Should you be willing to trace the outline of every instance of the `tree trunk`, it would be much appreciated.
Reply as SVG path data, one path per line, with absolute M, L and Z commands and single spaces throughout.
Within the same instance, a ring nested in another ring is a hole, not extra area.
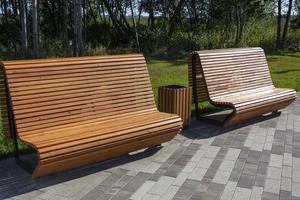
M 119 10 L 120 16 L 120 21 L 123 22 L 123 23 L 127 30 L 130 30 L 131 29 L 130 25 L 127 20 L 125 15 L 126 13 L 126 5 L 123 12 L 122 7 L 119 1 L 116 1 L 116 9 Z
M 243 14 L 242 8 L 240 8 L 239 13 L 239 29 L 238 42 L 240 43 L 242 41 L 244 29 L 245 21 Z
M 289 0 L 288 10 L 287 12 L 285 24 L 282 37 L 280 47 L 282 49 L 284 48 L 287 35 L 289 26 L 290 18 L 293 5 L 293 0 Z
M 276 46 L 279 50 L 280 49 L 281 43 L 281 9 L 282 1 L 280 0 L 278 0 L 278 9 L 277 24 L 277 42 Z
M 74 56 L 81 56 L 83 53 L 83 48 L 82 31 L 82 21 L 81 4 L 81 0 L 74 0 Z
M 82 50 L 83 48 L 83 44 L 85 44 L 86 40 L 86 15 L 87 11 L 86 6 L 87 6 L 86 4 L 86 0 L 81 0 L 83 1 L 82 4 L 83 9 L 82 10 L 83 12 L 82 13 L 83 17 L 82 15 L 83 21 L 83 30 L 82 45 Z
M 141 16 L 142 12 L 142 8 L 140 8 L 139 11 L 138 16 L 138 20 L 137 25 L 140 25 Z
M 173 34 L 173 33 L 175 30 L 177 23 L 178 25 L 178 20 L 180 13 L 182 7 L 185 1 L 186 0 L 178 0 L 175 2 L 177 2 L 175 7 L 174 12 L 173 12 L 169 22 L 169 28 L 168 37 L 171 38 Z
M 62 28 L 62 39 L 64 47 L 65 50 L 67 55 L 69 55 L 69 46 L 68 29 L 68 19 L 67 21 L 68 17 L 68 0 L 63 0 L 63 11 Z
M 33 9 L 33 16 L 32 14 L 33 22 L 33 36 L 34 52 L 34 56 L 35 58 L 39 58 L 40 56 L 40 46 L 39 29 L 39 15 L 38 0 L 34 0 L 32 1 Z
M 17 16 L 18 14 L 18 10 L 17 1 L 15 0 L 11 0 L 11 6 L 14 16 Z
M 193 20 L 192 19 L 193 23 L 198 23 L 198 16 L 196 7 L 196 3 L 195 0 L 192 0 L 191 6 L 192 10 L 191 8 L 193 14 L 194 15 L 190 17 L 194 19 Z
M 134 28 L 136 43 L 138 52 L 140 52 L 140 48 L 139 41 L 138 33 L 135 20 L 134 13 L 133 9 L 132 0 L 130 0 L 130 5 L 132 20 Z
M 26 6 L 27 8 L 27 4 L 26 0 L 20 0 L 20 12 L 21 30 L 21 41 L 22 51 L 23 57 L 26 57 L 28 53 L 28 40 L 27 17 L 27 11 Z
M 241 28 L 240 29 L 241 24 L 240 9 L 238 5 L 237 4 L 236 2 L 235 9 L 235 17 L 236 29 L 235 44 L 239 44 L 240 40 L 239 41 L 240 36 L 240 32 Z
M 3 2 L 3 10 L 4 18 L 3 16 L 1 17 L 3 20 L 3 24 L 6 24 L 7 27 L 8 21 L 8 8 L 7 1 L 5 0 Z
M 87 1 L 88 6 L 90 9 L 89 10 L 94 21 L 94 24 L 98 23 L 97 22 L 97 17 L 93 9 L 92 5 L 90 1 Z M 97 4 L 98 10 L 97 8 L 98 13 L 100 13 L 100 6 L 98 6 L 100 4 Z M 101 14 L 99 16 L 101 21 Z M 88 14 L 88 11 L 87 12 Z
M 112 20 L 113 25 L 123 34 L 126 35 L 128 31 L 127 32 L 127 27 L 123 25 L 125 24 L 120 23 L 112 9 L 110 5 L 108 0 L 102 0 L 104 4 L 105 8 L 106 8 L 111 20 Z

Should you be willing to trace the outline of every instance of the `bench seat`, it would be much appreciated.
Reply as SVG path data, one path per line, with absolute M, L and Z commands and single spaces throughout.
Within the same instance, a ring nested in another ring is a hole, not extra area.
M 7 85 L 11 99 L 11 113 L 14 120 L 17 137 L 23 142 L 37 150 L 38 163 L 32 175 L 34 178 L 63 171 L 128 153 L 133 151 L 158 145 L 170 140 L 182 130 L 182 121 L 179 116 L 172 114 L 159 112 L 156 108 L 146 64 L 144 57 L 138 54 L 128 55 L 56 59 L 6 62 L 2 63 L 2 67 L 7 79 Z
M 155 142 L 151 144 L 152 136 L 161 143 L 170 140 L 178 131 L 181 127 L 182 123 L 179 117 L 173 114 L 163 113 L 153 110 L 149 110 L 148 112 L 138 113 L 129 113 L 124 116 L 118 117 L 114 119 L 110 119 L 98 121 L 97 120 L 85 121 L 80 123 L 70 124 L 67 126 L 56 127 L 56 130 L 27 135 L 20 137 L 21 140 L 29 145 L 33 146 L 37 149 L 39 157 L 39 165 L 33 176 L 39 176 L 50 173 L 48 170 L 55 169 L 59 166 L 61 162 L 71 162 L 75 156 L 78 161 L 82 162 L 81 157 L 87 159 L 85 164 L 93 162 L 93 156 L 89 157 L 90 152 L 91 153 L 106 151 L 111 148 L 118 147 L 121 149 L 120 155 L 131 151 L 130 147 L 121 148 L 122 144 L 125 146 L 131 143 L 135 144 L 137 140 L 140 142 L 145 141 L 150 138 L 150 142 L 147 146 L 152 146 L 156 144 Z M 101 157 L 105 158 L 109 153 L 106 155 L 97 155 L 96 161 Z M 83 157 L 83 151 L 85 152 Z
M 236 108 L 241 108 L 248 105 L 261 103 L 263 104 L 268 101 L 271 102 L 275 101 L 275 102 L 279 99 L 284 99 L 289 98 L 294 99 L 295 97 L 295 91 L 291 89 L 275 88 L 265 88 L 262 90 L 250 90 L 246 92 L 236 93 L 227 96 L 217 97 L 212 98 L 212 101 L 216 104 L 228 104 L 232 105 Z
M 234 94 L 229 97 L 222 97 L 214 98 L 210 101 L 215 105 L 223 106 L 227 105 L 233 109 L 234 109 L 232 116 L 226 121 L 225 126 L 243 121 L 250 118 L 270 112 L 273 112 L 284 108 L 295 100 L 295 91 L 291 89 L 273 88 L 265 88 L 268 90 L 261 91 L 255 90 L 242 93 Z
M 296 93 L 294 89 L 275 88 L 272 82 L 266 59 L 264 52 L 261 48 L 242 48 L 238 49 L 226 49 L 199 51 L 191 54 L 189 61 L 189 73 L 190 75 L 189 82 L 192 83 L 192 79 L 191 68 L 194 63 L 196 70 L 197 91 L 201 91 L 197 97 L 199 101 L 207 100 L 211 103 L 217 106 L 222 106 L 231 108 L 233 111 L 223 123 L 225 126 L 253 118 L 266 113 L 277 111 L 284 108 L 294 101 L 296 97 Z

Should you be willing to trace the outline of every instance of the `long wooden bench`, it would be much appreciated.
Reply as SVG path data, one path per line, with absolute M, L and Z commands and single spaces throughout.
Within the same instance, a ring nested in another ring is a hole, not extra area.
M 37 177 L 77 167 L 148 147 L 155 146 L 170 140 L 179 133 L 182 127 L 181 119 L 176 115 L 159 112 L 156 108 L 145 59 L 141 54 L 128 55 L 51 59 L 1 62 L 1 71 L 5 74 L 10 105 L 8 107 L 12 112 L 12 117 L 11 129 L 16 131 L 17 137 L 23 142 L 36 149 L 38 156 L 38 163 L 32 176 Z
M 192 53 L 189 58 L 189 84 L 194 86 L 194 91 L 195 95 L 194 102 L 199 102 L 209 100 L 213 105 L 219 106 L 229 107 L 234 110 L 224 122 L 225 126 L 232 124 L 267 113 L 277 111 L 287 106 L 295 100 L 296 96 L 296 92 L 291 89 L 287 89 L 275 88 L 272 82 L 265 55 L 263 49 L 259 48 L 239 48 L 235 49 L 226 49 L 197 51 Z

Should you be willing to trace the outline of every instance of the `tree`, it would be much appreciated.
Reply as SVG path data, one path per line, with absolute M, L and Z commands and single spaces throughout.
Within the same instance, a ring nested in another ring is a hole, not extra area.
M 156 4 L 155 0 L 142 0 L 140 4 L 139 15 L 139 20 L 140 18 L 140 17 L 142 10 L 148 13 L 149 17 L 148 15 L 148 25 L 153 32 L 155 21 L 154 13 L 155 11 L 157 2 Z
M 171 9 L 169 9 L 169 14 L 166 16 L 169 16 L 169 20 L 168 18 L 169 24 L 168 37 L 171 38 L 175 30 L 177 25 L 180 20 L 180 13 L 184 4 L 185 0 L 174 0 L 176 1 L 172 4 L 167 6 Z
M 297 14 L 296 23 L 296 27 L 300 28 L 300 0 L 296 0 Z
M 139 38 L 137 29 L 135 20 L 133 7 L 132 0 L 130 0 L 130 6 L 132 19 L 135 35 L 136 43 L 138 51 L 139 53 L 140 51 Z
M 68 55 L 69 53 L 69 45 L 68 28 L 68 0 L 63 0 L 63 11 L 62 28 L 62 39 L 64 46 L 64 47 L 66 51 Z
M 83 47 L 82 30 L 82 14 L 81 10 L 82 6 L 81 0 L 74 0 L 74 56 L 79 56 L 83 55 Z
M 20 0 L 20 12 L 21 30 L 21 40 L 22 52 L 23 56 L 26 56 L 28 52 L 28 41 L 27 20 L 27 4 L 26 0 Z
M 33 38 L 34 50 L 34 54 L 35 58 L 39 58 L 40 56 L 40 43 L 39 26 L 39 11 L 38 0 L 33 0 L 32 3 L 33 16 L 32 14 L 33 22 Z
M 123 17 L 119 17 L 123 19 L 120 19 L 118 18 L 116 14 L 118 13 L 119 15 L 120 16 L 123 14 L 120 14 L 120 6 L 115 5 L 115 6 L 111 4 L 109 0 L 102 0 L 105 7 L 109 16 L 112 21 L 113 25 L 118 31 L 124 35 L 128 35 L 126 34 L 130 33 L 130 27 L 128 23 L 125 23 L 124 25 L 124 17 Z M 119 2 L 118 4 L 120 4 Z
M 281 20 L 282 16 L 281 14 L 282 8 L 282 2 L 283 1 L 279 0 L 277 2 L 277 7 L 278 11 L 277 16 L 277 41 L 276 45 L 277 49 L 280 49 L 281 47 L 281 22 L 282 24 Z
M 288 9 L 286 16 L 285 24 L 284 28 L 283 33 L 280 44 L 280 48 L 282 49 L 284 48 L 287 35 L 290 21 L 291 13 L 293 5 L 293 0 L 289 0 Z

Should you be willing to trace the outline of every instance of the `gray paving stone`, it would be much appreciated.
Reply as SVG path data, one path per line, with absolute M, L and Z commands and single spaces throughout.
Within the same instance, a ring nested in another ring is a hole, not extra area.
M 219 158 L 215 158 L 217 159 L 213 159 L 215 160 L 211 163 L 210 168 L 214 168 L 215 169 L 219 168 L 219 167 L 223 161 L 223 159 Z
M 94 189 L 86 195 L 85 195 L 83 199 L 93 200 L 97 200 L 100 196 L 102 196 L 104 192 L 105 192 L 107 188 L 103 186 L 100 186 Z
M 275 167 L 282 168 L 283 162 L 283 155 L 271 154 L 270 159 L 269 165 Z
M 279 145 L 277 145 L 273 144 L 271 151 L 272 155 L 273 154 L 283 155 L 285 151 L 285 148 L 283 144 Z
M 197 167 L 205 168 L 208 169 L 214 160 L 213 158 L 209 158 L 203 157 L 205 158 L 201 158 L 197 164 Z
M 247 159 L 249 153 L 249 149 L 244 149 L 246 148 L 242 149 L 240 153 L 238 158 L 241 159 Z
M 224 184 L 214 183 L 216 182 L 211 182 L 208 187 L 206 194 L 207 194 L 212 197 L 214 197 L 214 199 L 219 199 L 221 196 L 225 188 L 225 185 Z
M 283 177 L 282 176 L 281 183 L 281 190 L 287 191 L 291 191 L 292 189 L 292 180 L 291 178 Z
M 216 168 L 209 168 L 206 172 L 204 176 L 204 178 L 211 179 L 213 179 L 214 178 L 216 173 L 217 173 L 218 169 Z
M 255 185 L 252 189 L 251 198 L 249 199 L 254 200 L 260 200 L 262 197 L 263 189 L 265 188 L 261 187 L 257 187 Z
M 257 174 L 256 176 L 254 185 L 260 187 L 264 187 L 265 186 L 266 176 L 266 175 Z
M 225 141 L 225 139 L 221 138 L 217 138 L 212 142 L 212 146 L 217 146 L 222 147 Z
M 104 180 L 101 184 L 103 186 L 110 187 L 112 185 L 125 175 L 128 171 L 123 169 L 117 169 L 115 170 L 114 170 L 112 174 Z
M 167 190 L 175 180 L 175 178 L 174 177 L 162 176 L 153 186 L 148 192 L 150 194 L 159 195 L 157 196 L 162 196 Z
M 285 177 L 292 177 L 292 167 L 290 166 L 283 166 L 282 171 L 282 176 Z
M 237 186 L 243 188 L 252 188 L 255 182 L 255 178 L 257 178 L 253 175 L 245 174 L 241 174 L 240 178 L 239 178 Z
M 231 174 L 229 178 L 229 181 L 235 182 L 239 182 L 238 181 L 240 177 L 242 172 L 241 171 L 237 172 L 239 171 L 234 171 L 232 172 L 231 173 Z
M 285 145 L 284 149 L 284 153 L 292 153 L 293 151 L 293 146 L 291 145 Z
M 243 173 L 246 174 L 255 176 L 257 174 L 258 166 L 258 162 L 257 164 L 249 163 L 246 162 L 243 169 Z
M 164 195 L 162 195 L 160 199 L 163 200 L 169 200 L 173 199 L 173 198 L 179 189 L 179 187 L 177 186 L 171 185 L 173 186 L 170 186 L 167 190 Z
M 192 194 L 193 196 L 193 192 L 196 188 L 196 187 L 200 185 L 200 182 L 198 181 L 187 179 L 182 186 L 183 187 L 180 187 L 176 194 L 175 193 L 174 199 L 179 199 L 183 200 L 191 198 Z
M 194 192 L 195 195 L 196 193 L 196 195 L 200 193 L 207 193 L 205 192 L 209 189 L 208 188 L 212 181 L 213 180 L 209 179 L 203 178 L 205 179 L 201 179 L 203 180 L 201 181 L 199 186 L 197 186 Z
M 262 153 L 258 151 L 254 151 L 250 150 L 248 154 L 247 161 L 246 161 L 247 163 L 258 164 L 259 160 L 260 162 L 261 155 Z
M 269 163 L 263 162 L 259 162 L 257 173 L 262 175 L 266 175 L 267 174 L 268 164 Z
M 229 181 L 226 185 L 222 195 L 220 199 L 223 200 L 230 200 L 232 199 L 235 192 L 235 190 L 237 186 L 237 182 L 235 182 Z
M 129 199 L 132 194 L 131 192 L 120 190 L 122 191 L 120 191 L 115 195 L 110 199 L 112 200 L 120 200 Z
M 194 180 L 201 181 L 205 174 L 207 170 L 208 169 L 197 167 L 192 171 L 192 172 L 189 177 L 189 179 Z
M 235 191 L 234 195 L 232 199 L 235 200 L 249 200 L 251 196 L 251 190 L 246 188 L 241 188 L 237 187 Z
M 282 200 L 291 200 L 292 199 L 291 192 L 287 191 L 281 190 L 279 195 L 279 199 Z
M 128 184 L 124 186 L 122 190 L 129 192 L 134 192 L 142 185 L 148 180 L 151 175 L 151 174 L 143 172 L 138 173 L 135 177 L 134 176 Z
M 135 192 L 135 193 L 132 194 L 130 198 L 134 200 L 138 200 L 143 199 L 145 195 L 146 195 L 148 191 L 150 191 L 152 187 L 157 183 L 153 181 L 147 181 L 139 187 Z
M 292 196 L 299 197 L 300 197 L 300 183 L 296 182 L 292 182 Z
M 159 178 L 163 176 L 166 172 L 168 170 L 164 169 L 159 168 L 159 169 L 154 172 L 156 173 L 153 173 L 149 179 L 153 181 L 158 181 Z
M 262 162 L 270 163 L 269 162 L 271 154 L 271 152 L 267 150 L 264 150 L 262 153 L 260 160 Z
M 163 174 L 166 176 L 175 177 L 179 176 L 178 175 L 182 170 L 184 166 L 180 166 L 180 165 L 173 164 L 170 168 L 168 168 L 166 172 Z
M 279 194 L 280 190 L 280 186 L 281 182 L 280 180 L 270 179 L 267 178 L 265 183 L 265 187 L 264 191 L 276 194 Z
M 218 170 L 214 177 L 212 181 L 216 183 L 222 184 L 226 184 L 228 181 L 230 177 L 231 173 L 230 171 L 226 171 Z
M 269 166 L 267 172 L 267 178 L 272 179 L 281 180 L 281 173 L 282 169 L 280 168 Z
M 279 195 L 277 194 L 272 193 L 264 191 L 262 194 L 262 200 L 279 200 Z

